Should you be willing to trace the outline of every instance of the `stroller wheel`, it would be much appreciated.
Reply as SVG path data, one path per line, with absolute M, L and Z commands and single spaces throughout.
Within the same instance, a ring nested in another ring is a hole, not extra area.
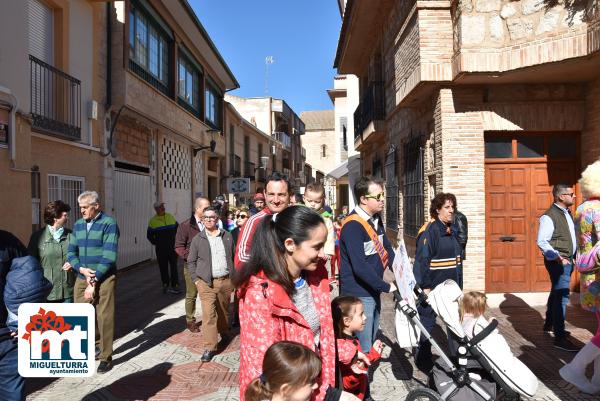
M 440 396 L 437 392 L 433 390 L 428 388 L 422 387 L 423 388 L 418 388 L 410 391 L 408 395 L 404 401 L 440 401 L 442 400 Z

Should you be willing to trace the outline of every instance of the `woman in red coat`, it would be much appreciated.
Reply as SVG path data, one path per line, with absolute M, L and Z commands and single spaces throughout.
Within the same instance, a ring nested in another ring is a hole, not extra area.
M 326 267 L 318 261 L 324 257 L 323 248 L 327 238 L 327 229 L 320 215 L 304 206 L 293 206 L 262 221 L 253 238 L 250 261 L 234 275 L 233 281 L 238 290 L 240 328 L 240 400 L 244 401 L 244 393 L 249 383 L 261 375 L 262 363 L 265 352 L 273 343 L 284 340 L 301 343 L 318 354 L 322 361 L 322 370 L 317 389 L 311 399 L 316 401 L 331 400 L 359 400 L 352 395 L 335 388 L 335 340 L 331 313 L 329 285 Z

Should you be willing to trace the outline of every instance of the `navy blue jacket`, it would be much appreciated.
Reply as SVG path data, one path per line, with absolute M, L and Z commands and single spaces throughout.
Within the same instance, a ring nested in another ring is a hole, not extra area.
M 27 251 L 24 245 L 12 234 L 6 231 L 0 230 L 0 340 L 10 336 L 10 331 L 7 326 L 6 322 L 8 315 L 4 300 L 4 292 L 7 276 L 12 264 L 13 259 L 27 255 Z
M 462 259 L 461 261 L 462 248 L 457 238 L 456 225 L 452 225 L 453 231 L 448 235 L 446 225 L 437 218 L 434 222 L 430 223 L 424 231 L 417 237 L 417 247 L 414 266 L 413 267 L 415 278 L 419 286 L 424 289 L 433 289 L 439 284 L 448 279 L 454 280 L 462 289 Z
M 383 280 L 384 267 L 380 257 L 366 231 L 360 223 L 355 221 L 350 221 L 343 225 L 340 236 L 340 254 L 341 258 L 340 271 L 340 294 L 361 297 L 371 297 L 379 300 L 381 292 L 389 292 L 391 286 Z M 380 240 L 388 253 L 388 268 L 392 266 L 395 255 L 390 242 L 385 234 L 385 230 L 380 217 L 377 232 Z M 355 210 L 350 214 L 356 214 Z M 368 223 L 374 228 L 371 222 Z M 369 254 L 365 254 L 367 250 Z
M 19 305 L 26 303 L 34 303 L 45 302 L 47 297 L 53 286 L 51 282 L 44 277 L 43 270 L 37 259 L 32 256 L 25 256 L 13 259 L 11 267 L 6 278 L 6 284 L 4 290 L 4 302 L 8 310 L 17 316 Z

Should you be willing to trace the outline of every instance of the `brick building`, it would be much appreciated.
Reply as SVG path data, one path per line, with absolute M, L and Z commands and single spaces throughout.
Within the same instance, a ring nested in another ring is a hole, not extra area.
M 70 225 L 80 216 L 77 201 L 79 193 L 87 189 L 99 189 L 102 183 L 103 149 L 103 127 L 101 112 L 105 89 L 103 81 L 98 79 L 105 73 L 99 66 L 101 55 L 94 50 L 100 48 L 103 37 L 103 22 L 98 15 L 105 9 L 103 4 L 90 1 L 65 2 L 58 1 L 25 0 L 3 4 L 0 21 L 3 31 L 0 42 L 4 54 L 0 58 L 0 175 L 3 189 L 0 198 L 0 212 L 2 216 L 2 229 L 11 231 L 26 245 L 32 232 L 43 225 L 43 209 L 48 202 L 60 199 L 71 205 Z
M 274 170 L 281 171 L 282 167 L 285 145 L 272 136 L 261 130 L 254 124 L 244 118 L 231 103 L 225 101 L 225 123 L 224 127 L 227 145 L 227 155 L 223 180 L 225 185 L 222 192 L 229 194 L 231 198 L 230 202 L 234 205 L 247 204 L 251 201 L 254 194 L 262 188 L 263 190 L 267 175 Z M 242 192 L 239 183 L 232 186 L 236 188 L 227 188 L 227 182 L 231 183 L 231 179 L 244 179 L 243 188 L 247 188 Z
M 354 145 L 361 154 L 361 172 L 385 177 L 387 190 L 386 225 L 390 236 L 404 238 L 409 248 L 413 248 L 416 232 L 425 219 L 430 198 L 437 192 L 452 192 L 457 195 L 459 208 L 469 219 L 469 240 L 465 265 L 465 288 L 495 292 L 531 292 L 548 290 L 547 274 L 535 242 L 538 217 L 551 203 L 550 186 L 559 182 L 575 183 L 584 167 L 600 157 L 600 52 L 600 21 L 597 1 L 495 0 L 431 1 L 339 1 L 343 19 L 335 62 L 338 72 L 358 75 L 361 101 L 354 114 Z
M 152 203 L 157 199 L 164 201 L 167 209 L 180 222 L 190 217 L 194 198 L 198 196 L 213 198 L 221 192 L 222 167 L 225 163 L 226 149 L 223 125 L 225 113 L 223 99 L 225 91 L 239 87 L 238 83 L 187 1 L 147 0 L 132 0 L 108 3 L 107 38 L 110 44 L 103 59 L 110 60 L 109 68 L 106 125 L 113 128 L 108 134 L 110 146 L 105 168 L 105 197 L 121 227 L 121 247 L 119 266 L 126 266 L 152 257 L 152 248 L 144 236 L 148 219 L 154 214 Z
M 301 137 L 305 132 L 305 124 L 284 100 L 268 97 L 245 98 L 227 94 L 224 99 L 233 105 L 242 117 L 262 131 L 272 136 L 274 140 L 283 145 L 280 159 L 277 154 L 273 155 L 271 164 L 276 170 L 281 165 L 280 171 L 287 174 L 294 186 L 299 187 L 305 185 L 306 178 L 304 172 L 304 165 L 305 157 L 302 150 Z

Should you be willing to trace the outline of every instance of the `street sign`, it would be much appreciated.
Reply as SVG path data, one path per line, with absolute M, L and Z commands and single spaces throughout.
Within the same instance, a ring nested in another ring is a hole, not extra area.
M 230 193 L 250 193 L 250 178 L 227 178 L 227 191 Z

